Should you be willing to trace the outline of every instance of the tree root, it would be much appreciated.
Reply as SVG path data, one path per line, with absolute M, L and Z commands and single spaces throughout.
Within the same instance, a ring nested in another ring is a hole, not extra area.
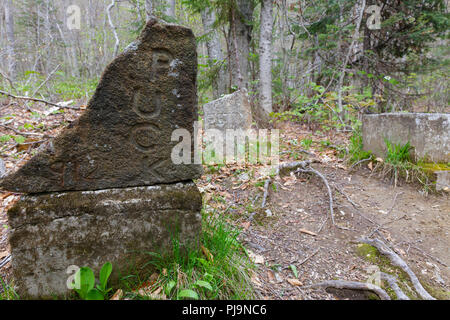
M 336 280 L 325 281 L 320 283 L 307 286 L 303 286 L 302 288 L 317 287 L 331 288 L 342 289 L 365 290 L 373 292 L 379 297 L 383 300 L 391 300 L 390 296 L 381 288 L 373 284 L 369 283 L 365 283 L 352 281 Z
M 327 180 L 320 172 L 310 167 L 307 169 L 297 169 L 297 172 L 312 173 L 316 174 L 317 176 L 321 178 L 327 188 L 328 193 L 329 197 L 329 206 L 331 219 L 333 226 L 335 226 L 341 228 L 335 224 L 334 216 L 333 201 L 333 197 L 331 189 Z
M 296 170 L 301 167 L 304 168 L 310 165 L 311 161 L 294 161 L 296 162 L 283 163 L 276 167 L 276 176 L 280 176 L 285 175 L 290 172 Z M 272 182 L 272 178 L 270 177 L 265 181 L 264 188 L 264 193 L 261 208 L 264 208 L 266 204 L 268 196 L 269 187 Z
M 410 300 L 410 299 L 401 289 L 398 285 L 395 277 L 386 273 L 382 272 L 380 272 L 381 278 L 382 279 L 386 281 L 391 289 L 395 292 L 396 295 L 398 300 Z
M 265 207 L 268 195 L 268 192 L 269 186 L 271 182 L 271 178 L 269 178 L 265 181 L 264 190 L 263 200 L 262 203 L 261 208 L 264 208 Z
M 411 280 L 414 287 L 417 292 L 423 299 L 428 300 L 437 300 L 429 294 L 423 287 L 414 273 L 409 267 L 403 259 L 402 259 L 392 250 L 384 243 L 380 240 L 376 239 L 362 238 L 359 241 L 363 243 L 368 244 L 377 248 L 380 253 L 388 257 L 392 264 L 401 268 L 405 272 L 407 273 Z

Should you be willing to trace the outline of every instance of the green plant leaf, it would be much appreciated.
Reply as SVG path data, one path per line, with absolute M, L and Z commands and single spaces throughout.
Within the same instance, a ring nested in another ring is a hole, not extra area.
M 103 295 L 100 291 L 96 289 L 92 289 L 87 293 L 86 300 L 104 300 L 104 296 Z
M 9 141 L 12 137 L 11 135 L 4 135 L 0 137 L 0 142 L 4 143 Z
M 15 143 L 21 144 L 25 142 L 26 140 L 26 138 L 20 135 L 16 136 L 15 135 L 14 140 L 17 142 Z
M 166 284 L 165 291 L 166 295 L 168 296 L 174 287 L 175 287 L 176 283 L 176 282 L 172 280 L 170 281 Z
M 74 287 L 76 288 L 75 291 L 79 294 L 80 298 L 85 299 L 87 298 L 88 292 L 92 290 L 94 288 L 95 282 L 95 278 L 94 273 L 91 268 L 85 267 L 83 267 L 79 269 L 75 275 L 75 283 Z
M 296 266 L 291 264 L 290 267 L 290 268 L 292 271 L 295 277 L 298 278 L 298 272 Z
M 103 291 L 105 291 L 107 286 L 107 283 L 108 279 L 112 272 L 112 265 L 110 262 L 106 262 L 103 266 L 100 271 L 100 279 L 99 277 L 100 282 L 100 286 Z
M 205 281 L 199 280 L 197 281 L 196 281 L 194 285 L 197 287 L 202 287 L 208 289 L 208 290 L 213 291 L 213 289 L 210 283 Z
M 178 298 L 188 298 L 196 300 L 200 299 L 199 298 L 198 294 L 194 291 L 189 289 L 183 289 L 185 290 L 181 290 L 178 294 Z

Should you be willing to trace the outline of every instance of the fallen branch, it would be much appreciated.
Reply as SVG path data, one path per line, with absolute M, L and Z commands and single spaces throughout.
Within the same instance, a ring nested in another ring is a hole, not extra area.
M 320 246 L 319 248 L 315 250 L 312 254 L 307 257 L 302 261 L 299 264 L 300 267 L 302 265 L 311 259 L 313 257 L 320 251 Z
M 403 271 L 407 273 L 411 280 L 413 285 L 417 292 L 423 299 L 430 300 L 437 300 L 429 294 L 423 287 L 414 273 L 409 267 L 403 259 L 402 259 L 392 250 L 384 243 L 381 240 L 377 239 L 361 238 L 359 241 L 363 243 L 368 244 L 378 249 L 379 252 L 389 258 L 393 265 L 400 267 Z
M 14 128 L 4 124 L 0 124 L 0 126 L 5 128 L 6 129 L 10 130 L 19 135 L 24 136 L 42 136 L 42 134 L 35 133 L 23 132 L 20 131 Z
M 364 283 L 352 281 L 336 280 L 325 281 L 320 283 L 307 286 L 303 286 L 302 288 L 318 287 L 331 288 L 341 289 L 364 290 L 373 292 L 383 300 L 391 300 L 390 296 L 381 288 L 373 284 L 369 283 Z
M 56 103 L 51 102 L 41 99 L 32 97 L 22 96 L 17 96 L 7 92 L 0 90 L 0 94 L 2 94 L 15 99 L 32 101 L 36 102 L 40 102 L 49 105 L 54 106 L 60 108 L 65 108 L 77 110 L 81 109 L 78 107 L 73 107 Z
M 396 295 L 398 300 L 410 300 L 410 299 L 401 289 L 398 285 L 395 277 L 386 273 L 382 272 L 380 272 L 381 278 L 382 279 L 388 282 L 389 287 L 393 290 Z
M 4 258 L 0 263 L 0 269 L 6 265 L 11 259 L 11 255 L 10 254 Z

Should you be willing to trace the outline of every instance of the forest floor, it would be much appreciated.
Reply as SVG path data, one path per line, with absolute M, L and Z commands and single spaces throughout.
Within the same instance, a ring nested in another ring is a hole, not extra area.
M 206 167 L 204 176 L 196 182 L 204 197 L 206 211 L 222 212 L 230 223 L 242 230 L 240 238 L 257 267 L 253 273 L 252 281 L 261 299 L 365 299 L 370 297 L 367 293 L 344 290 L 326 290 L 302 287 L 328 280 L 345 280 L 365 282 L 374 274 L 374 265 L 380 269 L 401 276 L 393 267 L 384 264 L 374 251 L 369 250 L 358 242 L 360 237 L 371 235 L 384 241 L 391 246 L 416 274 L 427 290 L 437 298 L 450 299 L 450 203 L 448 194 L 424 194 L 419 186 L 401 183 L 394 187 L 390 181 L 385 181 L 365 165 L 352 171 L 346 163 L 337 156 L 334 146 L 348 143 L 348 134 L 333 131 L 321 132 L 300 124 L 287 123 L 280 124 L 281 134 L 281 163 L 304 159 L 315 159 L 314 168 L 324 174 L 333 192 L 335 222 L 340 228 L 333 226 L 329 218 L 329 198 L 323 181 L 315 175 L 305 174 L 287 176 L 275 179 L 269 193 L 266 206 L 261 208 L 265 177 L 263 165 L 240 166 Z M 55 136 L 69 122 L 77 118 L 80 111 L 70 110 L 45 116 L 46 106 L 33 105 L 28 111 L 23 105 L 9 101 L 3 101 L 1 124 L 14 121 L 0 128 L 0 135 L 18 135 L 13 129 L 27 133 L 24 141 L 11 140 L 1 146 L 6 170 L 16 168 L 26 162 L 36 150 L 42 140 L 49 136 Z M 7 210 L 18 199 L 18 195 L 8 192 L 0 192 L 0 263 L 9 255 Z M 0 269 L 0 276 L 9 280 L 11 271 L 10 262 Z M 306 151 L 301 141 L 305 139 L 313 141 Z M 411 286 L 405 278 L 403 283 L 406 288 Z M 411 290 L 407 290 L 412 298 L 417 298 Z
M 251 256 L 259 265 L 253 280 L 263 299 L 364 299 L 370 296 L 363 292 L 300 288 L 327 280 L 342 280 L 366 282 L 374 273 L 374 264 L 382 271 L 399 275 L 391 266 L 383 265 L 383 261 L 357 241 L 363 236 L 371 236 L 382 240 L 393 248 L 413 270 L 425 286 L 438 298 L 450 299 L 450 204 L 448 194 L 424 194 L 418 185 L 402 184 L 394 187 L 390 181 L 384 181 L 367 167 L 360 168 L 353 173 L 337 155 L 336 149 L 324 147 L 321 141 L 328 141 L 331 146 L 345 143 L 347 136 L 338 133 L 318 134 L 299 124 L 286 123 L 281 128 L 282 149 L 289 150 L 279 162 L 288 162 L 298 160 L 290 156 L 300 154 L 302 147 L 299 142 L 303 139 L 312 139 L 313 143 L 306 158 L 314 158 L 320 162 L 311 166 L 326 177 L 333 191 L 335 222 L 340 228 L 333 226 L 329 217 L 329 198 L 325 184 L 318 176 L 304 174 L 298 175 L 293 174 L 275 180 L 275 190 L 271 187 L 267 204 L 263 209 L 259 208 L 263 195 L 262 180 L 258 173 L 261 168 L 223 168 L 217 173 L 205 177 L 201 190 L 205 190 L 208 203 L 226 211 L 232 221 L 243 229 L 241 238 L 246 247 L 252 252 Z M 217 199 L 213 194 L 223 196 L 226 200 Z M 418 298 L 411 292 L 411 298 Z

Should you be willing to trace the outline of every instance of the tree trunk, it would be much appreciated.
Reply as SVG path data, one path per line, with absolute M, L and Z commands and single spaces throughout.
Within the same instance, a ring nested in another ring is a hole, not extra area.
M 229 52 L 233 79 L 232 80 L 232 85 L 238 88 L 240 87 L 240 80 L 239 74 L 242 78 L 242 83 L 244 87 L 247 87 L 249 78 L 248 74 L 249 66 L 248 58 L 251 39 L 253 14 L 254 6 L 252 1 L 244 0 L 236 0 L 237 6 L 231 13 L 230 21 L 230 34 L 233 35 L 233 41 L 230 41 L 230 47 L 231 51 Z M 237 59 L 233 58 L 237 56 Z
M 204 31 L 209 34 L 208 39 L 206 43 L 209 61 L 210 65 L 214 65 L 217 69 L 217 73 L 213 81 L 213 98 L 216 99 L 226 92 L 226 75 L 225 70 L 223 66 L 223 62 L 224 58 L 222 53 L 222 49 L 219 34 L 214 30 L 213 25 L 216 19 L 215 13 L 212 8 L 207 8 L 201 12 Z
M 259 101 L 261 110 L 268 114 L 272 112 L 272 72 L 271 68 L 272 64 L 272 25 L 273 27 L 272 18 L 272 0 L 262 0 L 261 5 L 261 15 L 259 47 L 259 66 L 260 70 L 259 79 Z
M 8 61 L 8 66 L 9 78 L 13 81 L 15 81 L 17 76 L 16 64 L 15 47 L 15 39 L 14 24 L 13 9 L 13 5 L 12 0 L 5 0 L 5 20 L 6 26 L 7 46 L 6 46 Z

